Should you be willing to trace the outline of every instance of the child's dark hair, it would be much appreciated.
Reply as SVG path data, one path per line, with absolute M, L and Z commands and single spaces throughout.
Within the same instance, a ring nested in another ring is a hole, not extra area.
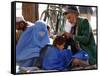
M 54 46 L 59 45 L 61 45 L 65 43 L 65 38 L 62 36 L 57 36 L 54 41 L 53 44 Z

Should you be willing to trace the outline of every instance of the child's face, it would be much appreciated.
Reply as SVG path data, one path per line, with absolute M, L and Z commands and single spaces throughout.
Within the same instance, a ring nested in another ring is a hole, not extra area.
M 61 45 L 57 45 L 57 49 L 58 48 L 62 50 L 64 49 L 64 43 Z

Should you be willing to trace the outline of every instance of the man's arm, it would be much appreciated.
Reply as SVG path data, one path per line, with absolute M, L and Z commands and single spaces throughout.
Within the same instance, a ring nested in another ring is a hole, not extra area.
M 87 44 L 89 41 L 92 30 L 89 23 L 87 19 L 84 19 L 81 24 L 80 29 L 80 31 L 78 31 L 78 35 L 73 37 L 75 38 L 74 39 L 77 41 L 78 41 L 83 44 Z

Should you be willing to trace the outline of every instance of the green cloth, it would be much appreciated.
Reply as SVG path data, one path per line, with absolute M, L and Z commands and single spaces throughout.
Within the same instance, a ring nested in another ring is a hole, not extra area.
M 76 26 L 77 27 L 75 37 L 74 36 L 75 41 L 78 41 L 80 45 L 81 48 L 85 50 L 86 50 L 89 55 L 89 62 L 92 66 L 92 64 L 96 64 L 97 60 L 96 62 L 97 56 L 97 51 L 95 42 L 94 37 L 92 31 L 92 30 L 89 23 L 87 19 L 78 18 L 78 20 Z

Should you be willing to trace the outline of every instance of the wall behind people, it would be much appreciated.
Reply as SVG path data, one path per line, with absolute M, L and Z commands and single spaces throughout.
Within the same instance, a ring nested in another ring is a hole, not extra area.
M 39 15 L 38 12 L 38 5 L 36 4 L 24 3 L 22 3 L 22 14 L 25 20 L 28 21 L 33 22 L 33 23 L 40 18 L 37 16 Z

